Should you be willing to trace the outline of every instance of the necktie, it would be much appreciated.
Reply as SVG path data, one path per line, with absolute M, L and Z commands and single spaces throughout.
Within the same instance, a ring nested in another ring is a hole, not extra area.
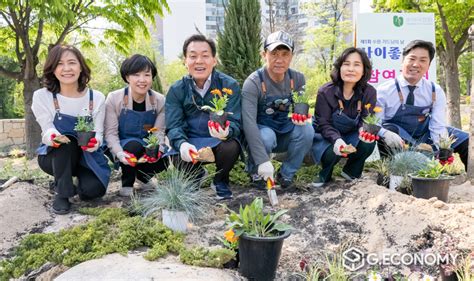
M 408 85 L 409 91 L 409 93 L 406 100 L 406 104 L 409 105 L 414 105 L 414 91 L 416 88 L 416 86 L 414 86 Z

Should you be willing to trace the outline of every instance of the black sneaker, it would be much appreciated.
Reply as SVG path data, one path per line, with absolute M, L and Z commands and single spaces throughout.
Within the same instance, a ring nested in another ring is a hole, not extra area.
M 52 207 L 52 211 L 56 214 L 62 215 L 70 212 L 71 204 L 68 199 L 69 198 L 62 198 L 57 195 L 56 195 L 55 199 L 54 199 Z
M 285 178 L 278 172 L 276 177 L 276 181 L 280 186 L 283 189 L 285 189 L 291 186 L 293 182 L 290 180 Z
M 216 183 L 212 182 L 211 185 L 211 189 L 213 189 L 216 193 L 216 199 L 221 200 L 225 200 L 232 199 L 233 197 L 232 193 L 229 188 L 228 184 L 227 184 L 223 182 Z

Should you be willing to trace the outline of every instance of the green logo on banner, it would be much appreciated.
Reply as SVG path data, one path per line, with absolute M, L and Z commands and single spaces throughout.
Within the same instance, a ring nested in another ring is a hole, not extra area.
M 401 16 L 393 16 L 393 24 L 397 27 L 401 27 L 403 24 L 403 17 Z

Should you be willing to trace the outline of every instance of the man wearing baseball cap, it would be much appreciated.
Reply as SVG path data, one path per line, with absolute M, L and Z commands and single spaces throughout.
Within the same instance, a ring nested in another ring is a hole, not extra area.
M 276 180 L 283 189 L 291 185 L 293 177 L 302 164 L 305 155 L 311 147 L 314 131 L 310 122 L 304 122 L 293 120 L 288 117 L 291 106 L 293 102 L 292 93 L 304 90 L 305 79 L 302 73 L 289 68 L 293 56 L 294 46 L 294 41 L 288 33 L 279 31 L 269 35 L 265 40 L 262 55 L 266 65 L 254 72 L 245 80 L 242 91 L 242 115 L 243 127 L 248 147 L 249 157 L 247 171 L 251 173 L 254 181 L 259 179 L 268 180 L 274 178 L 274 168 L 271 162 L 270 154 L 277 152 L 287 152 L 287 156 L 276 176 Z

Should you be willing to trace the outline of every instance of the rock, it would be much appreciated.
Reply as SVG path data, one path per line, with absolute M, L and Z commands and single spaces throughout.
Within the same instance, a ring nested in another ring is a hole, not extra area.
M 448 206 L 442 201 L 438 200 L 436 201 L 431 205 L 434 207 L 440 209 L 444 209 Z
M 428 200 L 429 203 L 433 203 L 437 201 L 439 201 L 437 197 L 433 197 L 429 199 Z

